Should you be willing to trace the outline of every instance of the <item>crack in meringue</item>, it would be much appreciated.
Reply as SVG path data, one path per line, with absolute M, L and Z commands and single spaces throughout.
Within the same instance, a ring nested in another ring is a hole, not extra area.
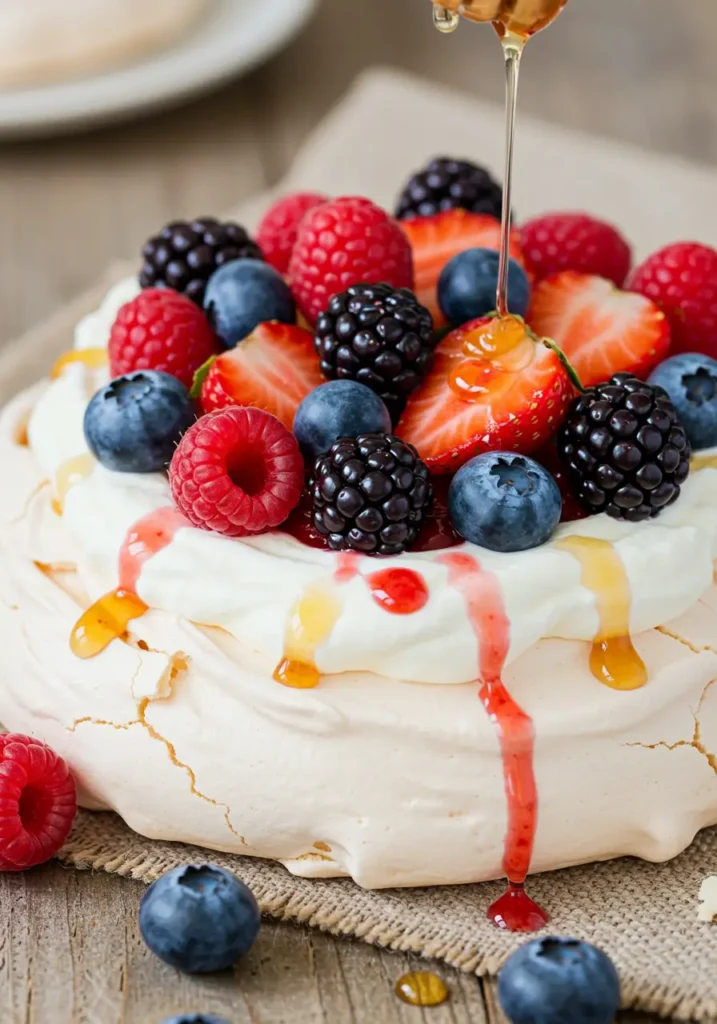
M 681 748 L 692 748 L 705 758 L 712 771 L 717 775 L 717 756 L 706 747 L 702 739 L 699 716 L 703 705 L 712 686 L 717 682 L 717 678 L 710 681 L 705 687 L 701 695 L 696 709 L 693 713 L 694 727 L 692 738 L 688 740 L 681 740 L 671 743 L 664 741 L 659 741 L 653 744 L 634 742 L 627 743 L 625 746 L 642 748 L 652 750 L 663 748 L 671 751 Z

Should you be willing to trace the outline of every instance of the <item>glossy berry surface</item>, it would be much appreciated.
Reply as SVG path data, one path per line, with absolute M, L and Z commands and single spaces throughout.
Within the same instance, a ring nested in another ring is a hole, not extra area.
M 331 550 L 354 550 L 369 555 L 396 555 L 404 551 L 414 542 L 433 497 L 426 467 L 412 447 L 393 435 L 375 433 L 339 440 L 327 453 L 316 460 L 311 490 L 314 509 L 314 528 L 326 537 Z
M 438 302 L 445 319 L 453 326 L 458 326 L 476 318 L 484 317 L 496 309 L 496 298 L 499 269 L 499 253 L 490 248 L 472 248 L 454 256 L 443 269 L 438 280 Z M 508 305 L 511 315 L 525 316 L 529 307 L 531 292 L 529 280 L 525 271 L 516 260 L 511 259 L 509 266 Z
M 385 404 L 376 394 L 363 384 L 349 380 L 338 380 L 325 383 L 309 394 L 302 402 L 297 411 L 293 426 L 293 431 L 305 456 L 313 459 L 326 452 L 339 438 L 356 436 L 367 433 L 389 433 L 391 428 L 391 417 Z
M 606 383 L 590 389 L 573 402 L 558 436 L 558 454 L 567 471 L 571 486 L 579 502 L 591 513 L 605 512 L 614 518 L 637 522 L 653 518 L 679 498 L 681 485 L 688 476 L 691 451 L 685 429 L 679 420 L 675 407 L 664 391 L 626 373 L 618 373 Z
M 537 282 L 557 273 L 571 271 L 598 276 L 611 281 L 618 289 L 623 286 L 630 269 L 632 256 L 630 246 L 620 232 L 610 224 L 584 213 L 547 213 L 521 225 L 521 238 L 526 266 Z
M 655 369 L 649 379 L 648 384 L 664 388 L 674 405 L 692 448 L 696 450 L 717 446 L 717 361 L 709 357 L 694 353 L 684 353 L 666 360 Z
M 305 214 L 311 209 L 328 201 L 328 197 L 320 193 L 302 192 L 281 197 L 267 212 L 258 227 L 256 240 L 266 261 L 283 275 L 287 273 L 292 252 L 297 238 L 299 225 Z
M 205 415 L 185 434 L 172 459 L 169 471 L 170 486 L 176 506 L 194 526 L 235 537 L 258 533 L 275 527 L 284 522 L 299 501 L 304 483 L 304 463 L 296 439 L 276 417 L 255 408 L 229 407 Z
M 139 923 L 142 936 L 152 952 L 171 966 L 189 974 L 214 972 L 228 968 L 248 952 L 256 939 L 260 928 L 260 912 L 255 899 L 249 888 L 230 872 L 214 864 L 180 867 L 166 873 L 149 887 L 140 904 Z
M 385 282 L 395 288 L 413 288 L 413 261 L 410 243 L 398 223 L 372 201 L 359 197 L 346 197 L 334 200 L 310 210 L 301 221 L 289 268 L 289 277 L 296 301 L 305 317 L 312 325 L 327 306 L 331 297 L 358 283 Z
M 77 809 L 75 785 L 66 762 L 44 744 L 28 736 L 7 733 L 0 736 L 0 871 L 21 871 L 45 862 L 58 852 L 69 834 Z
M 697 352 L 717 358 L 717 250 L 699 243 L 685 242 L 667 246 L 651 256 L 636 269 L 628 280 L 628 288 L 649 298 L 663 311 L 669 323 L 672 335 L 671 353 Z
M 219 350 L 218 340 L 206 316 L 189 298 L 169 289 L 145 289 L 134 299 L 121 308 L 111 329 L 108 351 L 111 374 L 113 378 L 138 370 L 158 370 L 175 377 L 187 387 L 191 387 L 195 371 Z
M 479 546 L 496 551 L 520 551 L 539 546 L 549 540 L 560 522 L 562 499 L 556 482 L 543 466 L 529 458 L 509 452 L 490 452 L 475 457 L 460 468 L 450 484 L 448 498 L 449 512 L 454 529 L 467 540 Z
M 498 996 L 501 1007 L 512 1024 L 612 1024 L 620 1008 L 620 981 L 614 965 L 604 953 L 588 943 L 568 938 L 541 938 L 528 943 L 511 955 L 500 973 L 498 981 Z
M 233 222 L 221 222 L 211 217 L 201 217 L 191 221 L 173 221 L 145 243 L 142 252 L 143 260 L 139 280 L 142 288 L 165 287 L 182 293 L 201 306 L 207 281 L 216 269 L 229 262 L 241 258 L 262 259 L 261 251 L 242 226 Z
M 323 374 L 330 379 L 355 380 L 367 386 L 384 400 L 395 423 L 403 408 L 406 400 L 432 366 L 434 348 L 436 343 L 431 315 L 410 290 L 394 288 L 386 283 L 352 285 L 345 291 L 332 297 L 326 309 L 318 317 L 315 330 L 315 343 Z
M 90 451 L 104 467 L 115 472 L 144 473 L 161 471 L 167 467 L 182 436 L 195 421 L 196 413 L 186 387 L 174 377 L 160 371 L 146 370 L 127 374 L 114 379 L 95 394 L 87 407 L 84 418 L 84 433 Z
M 474 213 L 489 214 L 497 219 L 501 217 L 503 189 L 487 170 L 469 161 L 445 157 L 433 158 L 424 168 L 414 174 L 406 184 L 399 198 L 395 215 L 402 220 L 433 215 L 450 209 L 461 208 Z
M 204 300 L 204 306 L 208 319 L 225 348 L 231 348 L 248 335 L 261 323 L 275 321 L 292 325 L 296 318 L 296 309 L 290 289 L 279 273 L 265 262 L 252 259 L 242 259 L 228 263 L 213 274 L 207 285 Z

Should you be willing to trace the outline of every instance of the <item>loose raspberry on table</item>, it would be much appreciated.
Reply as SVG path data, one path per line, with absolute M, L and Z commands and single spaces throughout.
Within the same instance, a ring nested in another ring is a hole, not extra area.
M 309 210 L 301 222 L 289 267 L 289 278 L 296 301 L 307 320 L 313 324 L 332 296 L 355 284 L 384 282 L 396 288 L 413 288 L 413 260 L 411 246 L 401 227 L 386 212 L 369 200 L 361 197 L 343 197 Z
M 300 500 L 304 482 L 304 464 L 296 438 L 275 416 L 251 407 L 229 407 L 206 414 L 190 428 L 179 443 L 169 469 L 170 486 L 176 505 L 194 526 L 235 537 L 245 536 L 273 528 L 284 522 Z
M 258 228 L 256 240 L 267 262 L 283 275 L 288 271 L 290 259 L 296 241 L 300 223 L 307 211 L 328 201 L 328 197 L 320 193 L 303 192 L 285 196 L 278 200 L 264 216 Z
M 631 248 L 619 231 L 608 223 L 583 213 L 552 213 L 535 218 L 522 225 L 520 232 L 526 267 L 536 282 L 554 274 L 568 270 L 602 277 L 611 281 L 619 288 L 623 286 L 631 265 Z
M 204 312 L 186 296 L 165 288 L 156 288 L 143 291 L 120 309 L 110 334 L 109 349 L 110 370 L 112 378 L 139 370 L 155 370 L 169 373 L 190 388 L 197 369 L 220 350 L 218 340 Z
M 696 352 L 717 358 L 717 250 L 699 243 L 685 242 L 670 245 L 653 254 L 634 271 L 628 282 L 628 288 L 649 298 L 665 313 L 672 332 L 671 354 L 682 352 Z
M 21 734 L 0 734 L 0 871 L 21 871 L 45 862 L 55 855 L 63 845 L 70 831 L 77 809 L 75 785 L 66 762 L 40 741 Z

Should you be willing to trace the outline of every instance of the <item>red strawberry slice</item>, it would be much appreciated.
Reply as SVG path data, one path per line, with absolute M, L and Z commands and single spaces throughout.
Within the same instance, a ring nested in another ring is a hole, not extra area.
M 470 248 L 490 248 L 498 250 L 500 246 L 500 222 L 488 214 L 474 214 L 462 209 L 455 209 L 435 215 L 401 222 L 401 226 L 408 237 L 413 250 L 415 290 L 418 300 L 431 311 L 436 327 L 445 326 L 446 322 L 439 308 L 437 298 L 437 283 L 442 269 L 452 257 Z M 511 257 L 524 264 L 519 234 L 515 229 L 511 235 Z
M 486 318 L 470 322 L 448 334 L 436 349 L 434 369 L 411 396 L 396 432 L 416 447 L 421 457 L 435 474 L 453 472 L 475 455 L 490 450 L 515 450 L 527 454 L 537 450 L 555 434 L 573 397 L 574 389 L 566 367 L 556 351 L 526 331 L 518 318 L 507 318 L 517 329 L 517 342 L 488 357 L 471 355 L 482 351 L 481 340 L 497 322 Z
M 670 331 L 667 319 L 654 302 L 643 296 L 620 291 L 609 281 L 600 277 L 566 271 L 548 278 L 537 286 L 534 292 L 528 321 L 535 332 L 554 341 L 569 359 L 585 388 L 605 381 L 617 372 L 628 371 L 639 377 L 646 377 L 654 366 L 663 359 L 670 346 Z
M 270 321 L 260 325 L 234 348 L 226 351 L 211 364 L 201 385 L 200 404 L 204 413 L 229 406 L 251 406 L 275 415 L 288 429 L 292 428 L 296 409 L 306 395 L 325 381 L 320 371 L 312 334 L 300 327 Z

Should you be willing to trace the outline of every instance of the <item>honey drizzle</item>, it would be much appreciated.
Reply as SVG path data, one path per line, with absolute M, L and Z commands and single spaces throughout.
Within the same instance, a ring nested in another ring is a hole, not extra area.
M 65 503 L 69 492 L 73 486 L 89 476 L 93 468 L 94 462 L 90 453 L 85 453 L 68 460 L 61 465 L 56 472 L 54 480 L 54 489 L 55 493 L 51 503 L 56 514 L 61 516 L 64 512 Z
M 704 469 L 717 469 L 717 454 L 708 455 L 697 453 L 693 455 L 691 462 L 691 471 L 698 471 Z
M 570 536 L 558 541 L 554 547 L 569 553 L 577 559 L 582 568 L 582 585 L 594 595 L 599 621 L 598 632 L 593 642 L 589 660 L 591 672 L 596 679 L 612 689 L 626 691 L 638 689 L 645 685 L 648 679 L 646 666 L 635 649 L 630 634 L 631 593 L 624 565 L 613 544 L 608 541 L 592 537 Z
M 54 380 L 61 376 L 68 365 L 81 364 L 91 369 L 100 369 L 106 366 L 108 362 L 108 353 L 106 348 L 89 348 L 67 351 L 55 363 L 50 373 L 50 378 Z
M 329 639 L 341 613 L 342 603 L 330 585 L 321 582 L 310 585 L 299 598 L 292 609 L 286 626 L 284 655 L 274 672 L 273 679 L 286 686 L 298 689 L 308 689 L 316 687 L 321 679 L 315 660 L 317 649 Z

